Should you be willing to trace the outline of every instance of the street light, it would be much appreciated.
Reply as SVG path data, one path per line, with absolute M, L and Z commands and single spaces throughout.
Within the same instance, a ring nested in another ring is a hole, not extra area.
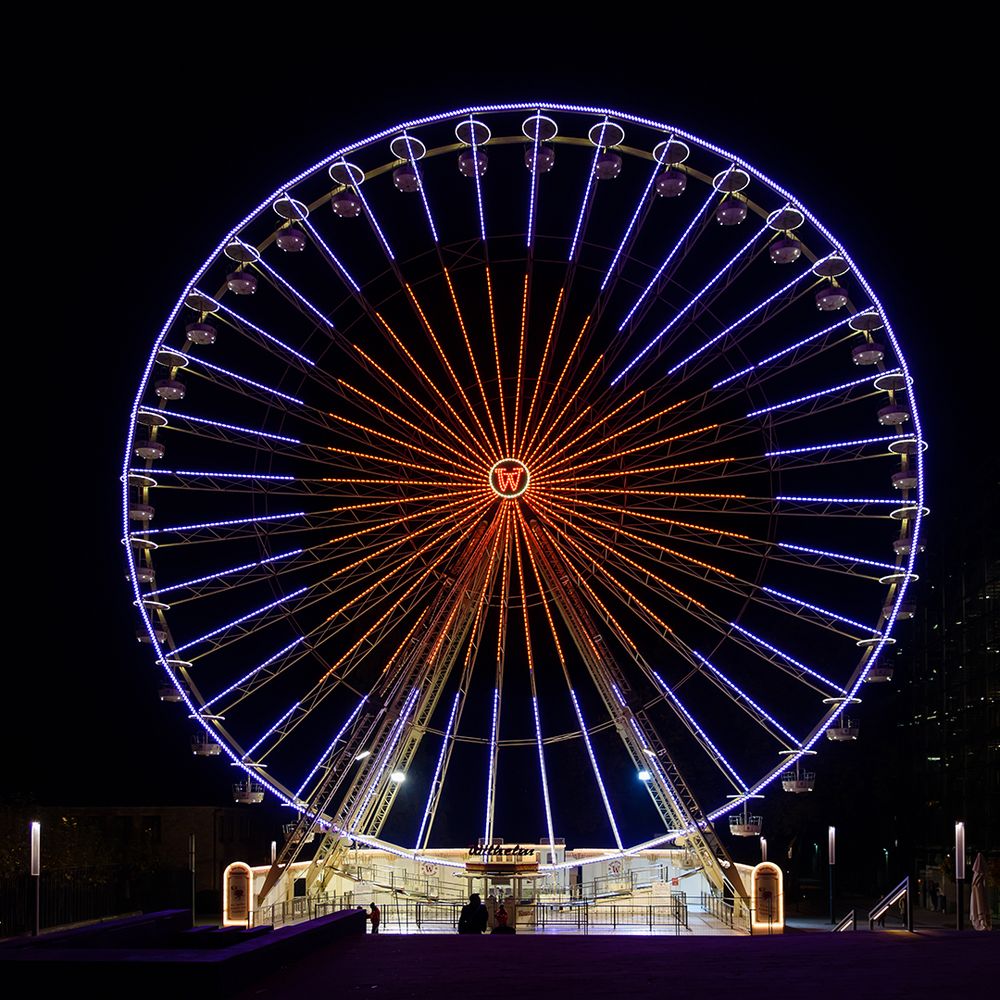
M 831 825 L 828 828 L 828 857 L 829 879 L 829 894 L 830 920 L 831 924 L 836 923 L 834 903 L 834 871 L 836 860 L 836 827 Z
M 966 865 L 965 832 L 964 821 L 955 821 L 955 868 L 957 913 L 956 918 L 956 929 L 963 930 L 963 891 Z
M 40 821 L 32 821 L 30 825 L 30 873 L 34 882 L 35 892 L 35 904 L 33 936 L 38 936 L 40 927 Z

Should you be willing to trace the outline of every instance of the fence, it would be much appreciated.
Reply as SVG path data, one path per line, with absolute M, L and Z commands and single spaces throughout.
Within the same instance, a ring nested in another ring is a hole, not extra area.
M 702 909 L 720 921 L 724 926 L 750 934 L 753 934 L 749 911 L 742 905 L 737 913 L 734 904 L 720 897 L 707 893 L 701 893 L 701 905 Z
M 521 932 L 561 929 L 587 934 L 592 927 L 601 931 L 634 928 L 642 928 L 651 933 L 681 933 L 682 928 L 689 929 L 686 894 L 676 893 L 666 902 L 648 905 L 593 903 L 588 901 L 556 903 L 538 902 L 509 904 L 517 912 L 513 922 Z M 382 930 L 402 933 L 425 932 L 456 933 L 463 901 L 430 902 L 415 900 L 396 899 L 380 903 Z M 283 901 L 264 907 L 253 915 L 253 924 L 279 926 L 315 918 L 359 904 L 348 896 L 320 896 Z
M 81 868 L 43 869 L 39 885 L 39 925 L 42 929 L 111 917 L 138 911 L 191 906 L 191 875 L 183 870 L 136 871 L 120 864 Z M 0 876 L 0 938 L 27 933 L 34 928 L 35 884 L 30 875 Z

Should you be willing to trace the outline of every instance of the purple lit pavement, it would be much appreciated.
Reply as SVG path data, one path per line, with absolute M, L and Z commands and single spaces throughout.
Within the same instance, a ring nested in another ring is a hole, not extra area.
M 512 996 L 520 998 L 662 998 L 682 989 L 705 993 L 729 989 L 728 995 L 818 1000 L 906 997 L 950 997 L 982 995 L 987 983 L 1000 981 L 1000 938 L 990 933 L 888 930 L 874 933 L 794 932 L 775 938 L 720 937 L 529 935 L 518 936 L 384 935 L 332 944 L 293 964 L 278 969 L 239 996 L 253 998 L 317 995 L 392 997 Z

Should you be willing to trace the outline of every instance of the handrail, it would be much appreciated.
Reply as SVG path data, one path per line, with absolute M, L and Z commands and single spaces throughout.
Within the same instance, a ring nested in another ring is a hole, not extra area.
M 905 925 L 907 930 L 913 932 L 913 918 L 911 902 L 911 881 L 908 874 L 904 879 L 873 906 L 868 915 L 869 929 L 874 930 L 875 921 L 883 917 L 890 907 L 901 900 L 905 900 Z
M 853 909 L 831 928 L 832 932 L 857 931 L 857 917 L 856 910 Z

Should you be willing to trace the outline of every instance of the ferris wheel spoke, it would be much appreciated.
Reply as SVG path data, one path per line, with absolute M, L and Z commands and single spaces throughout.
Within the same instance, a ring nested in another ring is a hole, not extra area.
M 257 669 L 246 675 L 235 685 L 227 689 L 224 694 L 234 694 L 234 698 L 217 709 L 218 713 L 224 715 L 231 712 L 277 678 L 287 675 L 302 662 L 318 660 L 325 666 L 327 661 L 319 655 L 320 647 L 342 629 L 331 630 L 327 627 L 329 623 L 325 621 L 304 632 L 302 636 L 266 664 L 263 670 Z M 332 680 L 325 674 L 299 699 L 309 712 L 314 709 L 328 696 L 341 685 L 352 689 L 349 680 L 352 670 L 344 670 Z M 431 586 L 415 587 L 409 595 L 412 601 L 407 605 L 404 597 L 393 611 L 403 609 L 396 619 L 385 618 L 390 622 L 385 631 L 392 629 L 409 614 L 417 609 L 417 615 L 413 627 L 417 627 L 422 617 L 417 607 L 419 600 L 426 597 Z M 380 635 L 379 629 L 372 629 L 368 638 Z M 360 662 L 371 649 L 359 655 L 354 665 Z M 276 663 L 275 669 L 265 669 Z
M 685 707 L 676 692 L 665 683 L 659 673 L 650 667 L 627 630 L 608 609 L 581 575 L 577 580 L 587 600 L 591 602 L 599 616 L 604 620 L 623 647 L 627 655 L 633 659 L 647 678 L 656 682 L 667 696 L 667 702 L 703 751 L 738 792 L 747 792 L 748 786 L 732 765 Z M 668 629 L 671 645 L 679 647 L 672 631 Z M 688 661 L 694 663 L 690 652 L 683 648 L 682 654 Z M 568 560 L 567 565 L 574 565 L 574 560 Z
M 402 361 L 409 366 L 413 361 L 413 356 L 388 325 L 380 313 L 370 304 L 357 284 L 322 239 L 319 233 L 310 224 L 309 229 L 314 239 L 323 249 L 323 256 L 338 273 L 342 271 L 351 286 L 354 298 L 364 313 L 380 331 L 388 335 L 388 341 Z M 388 380 L 394 394 L 400 399 L 404 397 L 415 403 L 427 414 L 427 408 L 421 404 L 380 366 L 375 363 L 358 345 L 351 343 L 350 347 L 365 359 L 368 364 Z M 395 267 L 394 271 L 402 287 L 410 290 Z M 374 216 L 369 216 L 378 234 L 382 235 Z M 392 262 L 394 259 L 386 242 L 385 247 Z M 363 199 L 359 187 L 352 188 Z M 451 433 L 456 433 L 449 427 Z M 425 382 L 429 382 L 425 375 Z M 441 422 L 435 417 L 436 422 Z M 458 440 L 463 440 L 459 435 Z
M 229 496 L 244 494 L 272 497 L 322 497 L 326 499 L 343 496 L 353 498 L 357 496 L 357 491 L 336 489 L 334 484 L 349 485 L 364 482 L 371 490 L 374 496 L 382 489 L 386 496 L 382 503 L 433 500 L 450 494 L 420 494 L 414 490 L 451 488 L 450 492 L 460 492 L 460 485 L 448 480 L 392 479 L 352 480 L 321 476 L 307 477 L 290 475 L 210 470 L 156 469 L 156 492 L 183 490 L 192 493 L 224 493 Z M 405 494 L 387 488 L 404 484 L 410 488 Z
M 780 288 L 759 302 L 739 318 L 725 327 L 667 370 L 667 377 L 672 376 L 713 347 L 728 338 L 730 343 L 738 342 L 739 338 L 730 338 L 731 334 L 755 317 L 760 316 L 758 322 L 750 326 L 743 332 L 742 337 L 757 330 L 769 320 L 806 294 L 824 279 L 817 279 L 812 285 L 805 288 L 798 287 L 805 278 L 816 275 L 811 267 L 796 276 Z
M 717 469 L 714 474 L 702 475 L 708 467 L 733 466 L 741 460 L 736 456 L 726 455 L 721 457 L 690 462 L 671 463 L 666 465 L 638 466 L 632 467 L 627 470 L 628 475 L 638 478 L 655 473 L 670 472 L 675 474 L 668 481 L 672 483 L 687 483 L 705 481 L 718 481 L 720 474 L 735 475 L 734 469 Z M 602 471 L 585 475 L 569 475 L 573 470 L 564 470 L 561 475 L 548 480 L 546 485 L 566 485 L 578 482 L 591 482 L 595 480 L 621 477 L 622 470 L 607 469 Z M 693 474 L 687 474 L 687 470 L 700 470 Z
M 604 441 L 599 441 L 589 447 L 581 450 L 559 462 L 550 462 L 540 466 L 540 478 L 546 475 L 563 475 L 605 464 L 609 461 L 607 455 L 600 455 L 585 461 L 577 461 L 582 454 L 608 444 Z M 695 428 L 665 437 L 647 440 L 640 444 L 627 448 L 618 448 L 614 453 L 614 461 L 618 461 L 626 456 L 653 449 L 662 448 L 695 436 L 704 435 L 711 431 L 718 431 L 721 425 L 714 423 Z M 717 437 L 713 437 L 710 444 L 715 445 L 719 443 Z M 705 445 L 696 445 L 694 450 L 700 451 Z M 626 469 L 625 474 L 632 470 Z
M 875 568 L 890 572 L 900 569 L 900 563 L 876 560 L 866 557 L 836 552 L 784 541 L 777 541 L 775 545 L 796 555 L 795 564 L 799 565 L 803 564 L 812 567 L 821 567 L 829 563 L 837 571 L 854 574 L 859 566 Z
M 577 584 L 583 586 L 601 617 L 614 628 L 625 646 L 634 648 L 634 644 L 626 630 L 608 613 L 606 608 L 586 582 L 586 572 L 597 572 L 611 582 L 613 589 L 626 596 L 633 610 L 637 607 L 645 613 L 640 615 L 659 637 L 667 639 L 683 658 L 697 667 L 700 662 L 708 662 L 691 648 L 680 642 L 672 630 L 608 570 L 604 562 L 595 560 L 577 542 L 554 525 L 565 541 L 582 552 L 582 567 L 578 556 L 570 556 L 563 550 L 562 555 L 568 564 L 575 567 Z M 787 747 L 784 737 L 792 741 L 796 747 L 802 745 L 752 699 L 720 672 L 715 672 L 724 683 L 718 686 L 727 696 L 752 716 L 765 731 Z M 655 672 L 647 671 L 650 676 L 654 676 L 662 687 L 663 681 Z M 711 758 L 716 758 L 711 748 L 702 747 Z M 705 736 L 706 744 L 710 747 L 712 742 Z
M 559 424 L 569 404 L 563 407 L 558 418 L 547 424 L 546 418 L 553 403 L 561 397 L 563 384 L 580 347 L 584 334 L 590 324 L 591 318 L 589 314 L 584 320 L 575 341 L 564 362 L 563 366 L 541 413 L 531 432 L 523 449 L 525 453 L 532 454 L 532 448 L 539 449 L 551 429 Z M 536 437 L 543 427 L 550 428 L 543 435 L 541 440 L 536 443 Z
M 226 637 L 229 643 L 243 638 L 281 620 L 288 612 L 286 605 L 294 606 L 295 599 L 308 591 L 309 587 L 302 587 L 290 593 L 250 611 L 196 638 L 175 646 L 172 650 L 173 655 L 177 655 L 199 645 L 211 642 L 216 648 L 219 644 L 219 636 Z M 279 608 L 280 616 L 267 614 Z
M 598 528 L 606 529 L 610 535 L 630 539 L 639 543 L 640 549 L 646 551 L 646 547 L 652 547 L 657 552 L 671 557 L 675 562 L 676 567 L 701 579 L 706 579 L 701 572 L 691 573 L 690 569 L 685 569 L 679 564 L 688 563 L 701 569 L 710 571 L 733 580 L 738 579 L 735 574 L 716 565 L 693 557 L 655 541 L 653 538 L 630 531 L 621 524 L 616 524 L 550 499 L 546 503 L 548 509 L 561 512 L 565 518 L 565 523 L 572 523 L 574 517 L 581 519 Z
M 200 709 L 202 715 L 208 714 L 209 710 L 225 697 L 237 691 L 254 678 L 261 674 L 304 641 L 304 637 L 300 636 L 282 648 L 234 682 L 208 699 L 202 702 Z
M 235 582 L 226 582 L 222 584 L 223 589 L 230 590 L 246 582 L 257 582 L 271 577 L 272 571 L 267 569 L 264 573 L 256 572 L 264 567 L 271 567 L 280 562 L 294 560 L 306 551 L 302 548 L 288 550 L 259 560 L 244 563 L 215 572 L 166 586 L 156 586 L 154 593 L 161 596 L 181 590 L 191 591 L 192 596 L 204 596 L 212 591 L 205 585 L 210 585 L 227 577 L 237 577 Z
M 573 404 L 579 394 L 601 363 L 602 358 L 600 355 L 593 363 L 586 374 L 563 405 L 559 412 L 548 425 L 549 430 L 544 433 L 536 445 L 536 451 L 543 445 L 551 430 L 560 426 L 567 411 Z M 568 433 L 576 423 L 583 419 L 589 408 L 583 408 L 579 414 L 564 427 L 563 434 Z M 544 412 L 542 418 L 544 421 Z
M 307 319 L 324 331 L 327 336 L 334 336 L 337 331 L 335 326 L 326 313 L 314 304 L 290 282 L 285 278 L 261 256 L 252 265 L 263 278 L 270 279 L 273 286 L 280 292 L 284 292 L 291 296 L 293 304 L 300 307 Z
M 702 234 L 707 226 L 708 218 L 705 214 L 712 203 L 716 201 L 718 194 L 713 188 L 700 206 L 675 244 L 668 252 L 652 278 L 635 300 L 617 328 L 619 334 L 624 333 L 628 327 L 626 337 L 632 333 L 643 317 L 642 312 L 633 324 L 633 317 L 654 290 L 658 292 L 667 284 L 688 251 Z M 692 233 L 700 222 L 701 226 L 692 238 Z M 676 263 L 670 271 L 667 270 L 676 257 Z
M 433 574 L 441 564 L 445 562 L 462 542 L 468 539 L 475 527 L 478 519 L 490 504 L 486 501 L 442 533 L 442 538 L 434 539 L 405 560 L 399 568 L 405 568 L 414 562 L 430 547 L 436 543 L 440 547 L 443 537 L 459 532 L 458 536 L 433 559 L 403 593 L 403 597 L 398 600 L 378 620 L 369 632 L 382 624 L 390 614 L 394 612 L 402 600 L 410 594 L 425 579 Z M 326 676 L 333 674 L 360 646 L 366 639 L 368 632 L 344 654 L 328 670 Z M 358 595 L 330 617 L 328 621 L 336 617 L 344 610 L 362 600 L 368 593 Z
M 511 438 L 515 451 L 517 447 L 517 434 L 521 424 L 520 416 L 525 347 L 528 319 L 530 280 L 530 260 L 529 269 L 525 272 L 522 293 L 519 345 L 517 361 L 514 401 L 513 424 L 511 431 Z
M 522 530 L 514 532 L 514 544 L 519 582 L 524 631 L 537 750 L 544 809 L 549 837 L 550 851 L 554 849 L 555 841 L 548 778 L 546 768 L 542 735 L 535 670 L 535 664 L 528 609 L 528 591 L 526 586 L 522 550 L 522 534 L 525 547 L 529 546 L 529 540 L 524 533 L 523 521 L 518 510 L 517 526 Z
M 497 328 L 496 311 L 494 302 L 492 278 L 490 265 L 487 258 L 484 269 L 491 333 L 493 343 L 497 380 L 500 421 L 505 453 L 510 453 L 510 443 L 506 407 L 502 367 Z
M 605 445 L 611 440 L 633 433 L 647 424 L 657 420 L 681 406 L 683 402 L 676 403 L 633 422 L 620 429 L 608 425 L 616 416 L 646 394 L 639 392 L 625 400 L 603 417 L 594 421 L 573 438 L 556 451 L 551 451 L 557 441 L 551 442 L 548 448 L 532 453 L 529 458 L 533 465 L 541 464 L 541 468 L 551 468 L 556 459 L 576 444 L 603 430 L 603 434 L 597 441 L 575 451 L 575 457 L 579 457 L 598 447 Z
M 653 167 L 643 191 L 637 201 L 635 209 L 627 225 L 609 264 L 601 283 L 599 293 L 603 295 L 608 288 L 605 299 L 610 299 L 621 271 L 618 267 L 619 261 L 628 250 L 641 231 L 653 203 L 649 196 L 661 168 L 662 164 L 654 158 Z
M 496 451 L 496 458 L 500 457 L 500 441 L 472 347 L 450 273 L 445 263 L 425 186 L 410 137 L 404 134 L 403 139 L 406 145 L 411 167 L 415 174 L 419 191 L 435 247 L 441 271 L 446 283 L 476 382 L 480 391 L 480 396 L 492 433 L 491 439 Z M 406 287 L 423 323 L 434 342 L 440 356 L 484 439 L 486 435 L 481 423 L 466 395 L 461 382 L 456 376 L 452 367 L 431 328 L 424 311 L 408 283 Z M 478 192 L 479 182 L 478 169 L 473 170 Z M 485 242 L 485 223 L 481 217 L 481 229 Z
M 480 439 L 473 439 L 467 426 L 434 381 L 420 364 L 382 314 L 372 308 L 370 312 L 389 335 L 393 344 L 412 370 L 417 370 L 427 386 L 448 411 L 466 437 L 466 441 L 475 440 L 480 447 L 488 439 L 460 381 L 455 374 L 454 370 L 410 283 L 405 280 L 394 254 L 370 205 L 362 192 L 360 185 L 351 185 L 364 207 L 364 213 L 379 237 L 390 266 L 416 317 L 433 345 L 436 354 L 448 373 L 481 435 Z M 431 229 L 437 244 L 436 233 L 428 201 L 418 174 L 417 186 L 420 191 Z
M 415 852 L 425 848 L 432 829 L 434 815 L 446 774 L 445 760 L 453 746 L 452 732 L 456 721 L 456 714 L 460 706 L 464 701 L 464 692 L 461 688 L 455 692 L 442 740 L 441 746 L 432 776 L 428 796 L 414 845 Z
M 459 394 L 465 406 L 466 411 L 476 425 L 479 435 L 474 441 L 481 451 L 490 446 L 490 439 L 455 370 L 453 365 L 441 343 L 440 339 L 409 282 L 404 282 L 405 289 L 422 325 L 433 345 L 440 361 L 446 370 L 452 384 Z M 452 409 L 441 390 L 431 382 L 431 386 L 440 401 Z M 468 429 L 455 412 L 454 414 L 461 427 L 468 433 Z M 469 356 L 475 369 L 475 363 L 469 346 Z M 494 460 L 500 456 L 494 451 Z M 461 325 L 464 333 L 464 324 Z M 448 283 L 450 288 L 450 278 Z
M 799 357 L 796 353 L 811 345 L 813 350 L 823 350 L 841 343 L 851 335 L 831 342 L 829 338 L 831 334 L 841 330 L 850 323 L 854 316 L 848 315 L 839 321 L 794 342 L 714 383 L 711 388 L 718 389 L 754 372 L 759 380 L 762 374 L 761 370 L 767 368 L 775 362 L 783 358 L 789 358 L 793 362 Z
M 408 363 L 414 371 L 418 372 L 427 387 L 451 415 L 457 426 L 456 434 L 468 444 L 473 446 L 484 461 L 489 461 L 488 454 L 485 450 L 483 439 L 475 437 L 442 391 L 405 345 L 393 329 L 381 315 L 377 314 L 383 326 L 404 354 Z M 429 327 L 424 327 L 435 341 L 436 346 L 439 347 L 434 336 Z M 405 290 L 412 295 L 410 288 L 404 284 Z M 463 389 L 462 396 L 467 400 Z
M 661 557 L 651 555 L 650 549 L 672 558 L 672 569 L 714 587 L 721 588 L 745 598 L 756 598 L 762 605 L 771 607 L 782 613 L 811 622 L 835 633 L 853 639 L 857 638 L 833 624 L 838 621 L 850 625 L 868 635 L 881 633 L 876 629 L 778 590 L 757 584 L 723 568 L 662 545 L 653 539 L 578 511 L 577 516 L 617 537 L 631 540 L 637 544 L 630 547 L 626 541 L 621 544 L 638 557 L 661 562 Z M 691 568 L 695 566 L 718 575 L 722 580 Z M 570 516 L 575 512 L 560 505 L 552 505 Z M 760 597 L 764 593 L 777 600 Z
M 347 613 L 367 597 L 378 592 L 365 607 L 368 611 L 372 611 L 408 581 L 401 574 L 444 538 L 457 531 L 476 516 L 476 511 L 434 533 L 434 537 L 410 555 L 394 564 L 377 563 L 366 572 L 362 568 L 390 550 L 408 543 L 408 538 L 404 537 L 376 552 L 367 552 L 361 557 L 329 574 L 322 580 L 302 591 L 311 591 L 310 598 L 300 603 L 302 607 L 308 607 L 337 596 L 344 587 L 333 586 L 332 580 L 355 573 L 350 585 L 354 596 L 340 605 L 308 634 L 313 651 L 340 631 L 354 623 L 364 611 L 351 615 Z M 375 624 L 363 636 L 362 641 L 384 624 L 410 594 L 438 564 L 432 563 Z M 217 642 L 209 652 L 214 652 L 245 636 L 241 633 L 234 639 Z M 375 577 L 374 581 L 358 593 L 355 589 L 364 579 Z M 328 674 L 344 661 L 342 657 Z M 459 537 L 457 544 L 466 536 L 466 532 Z
M 783 664 L 787 664 L 795 671 L 800 673 L 800 679 L 804 679 L 801 675 L 807 675 L 840 695 L 846 695 L 846 690 L 838 684 L 755 634 L 742 626 L 734 622 L 730 622 L 731 628 L 767 653 L 763 658 L 789 672 Z
M 501 581 L 499 597 L 499 616 L 497 632 L 496 663 L 489 742 L 487 780 L 484 825 L 484 837 L 487 844 L 492 843 L 498 763 L 500 716 L 500 698 L 503 687 L 511 582 L 511 510 L 505 506 L 500 515 L 502 540 Z
M 575 523 L 550 505 L 536 500 L 539 508 L 558 520 L 565 526 L 596 547 L 592 551 L 603 552 L 606 556 L 612 556 L 630 569 L 632 573 L 637 574 L 636 579 L 648 586 L 650 579 L 670 593 L 662 595 L 674 603 L 679 598 L 686 602 L 707 610 L 703 603 L 630 557 L 621 549 Z
M 192 352 L 185 355 L 188 359 L 214 375 L 211 381 L 269 405 L 275 405 L 275 397 L 292 405 L 295 409 L 289 409 L 289 412 L 298 413 L 298 408 L 306 408 L 306 403 L 299 398 L 211 362 L 198 354 Z M 257 392 L 247 392 L 248 388 Z
M 218 307 L 220 319 L 226 321 L 250 340 L 255 340 L 263 346 L 277 347 L 312 369 L 318 368 L 316 362 L 309 357 L 254 323 L 221 300 L 214 299 L 210 296 L 204 296 L 214 302 Z M 256 334 L 257 338 L 251 337 L 251 333 Z M 196 291 L 196 294 L 205 294 Z
M 597 164 L 603 146 L 595 143 L 595 147 L 588 174 L 567 258 L 569 265 L 575 263 L 582 233 L 591 209 L 596 192 Z M 605 116 L 605 125 L 608 120 Z
M 721 690 L 753 718 L 767 732 L 786 748 L 798 750 L 802 748 L 802 742 L 790 732 L 768 712 L 721 670 L 699 653 L 693 650 L 694 657 L 709 671 L 707 676 Z
M 619 598 L 623 598 L 628 606 L 640 609 L 636 614 L 659 638 L 672 642 L 673 630 L 658 614 L 607 568 L 605 560 L 596 560 L 589 550 L 568 534 L 563 523 L 552 518 L 540 511 L 539 517 L 549 530 L 549 541 L 564 562 L 575 569 L 577 576 L 577 583 L 586 590 L 595 606 L 600 607 L 602 616 L 612 617 L 587 581 L 588 575 L 593 578 L 600 577 L 606 581 L 605 586 Z
M 824 695 L 831 689 L 843 695 L 844 689 L 822 674 L 779 650 L 741 626 L 717 614 L 707 605 L 675 586 L 599 536 L 568 522 L 555 511 L 555 517 L 573 529 L 583 542 L 572 541 L 573 545 L 587 551 L 594 565 L 606 564 L 610 555 L 623 567 L 623 571 L 643 587 L 650 588 L 650 580 L 666 590 L 659 595 L 685 613 L 731 641 L 736 643 L 804 685 Z
M 781 590 L 767 586 L 762 586 L 758 589 L 776 600 L 769 605 L 785 611 L 789 605 L 796 609 L 792 614 L 828 630 L 836 632 L 850 639 L 856 639 L 857 635 L 843 631 L 832 623 L 838 622 L 847 625 L 861 632 L 864 638 L 869 639 L 873 636 L 881 636 L 883 631 L 870 625 L 866 625 L 854 619 Z
M 585 408 L 553 438 L 549 440 L 547 447 L 542 447 L 544 440 L 540 441 L 537 449 L 529 455 L 527 460 L 535 467 L 544 470 L 559 465 L 554 461 L 575 444 L 591 436 L 621 412 L 632 407 L 643 397 L 643 393 L 639 392 L 627 398 L 606 416 L 600 419 L 592 419 L 583 429 L 556 451 L 552 449 L 582 420 L 588 415 L 592 416 L 589 407 Z M 588 448 L 577 449 L 576 455 L 584 454 L 590 449 L 606 443 L 606 439 L 600 439 Z
M 613 388 L 623 378 L 636 368 L 636 375 L 662 354 L 663 347 L 659 348 L 653 355 L 649 355 L 681 321 L 691 315 L 687 322 L 688 327 L 698 313 L 696 307 L 707 308 L 714 299 L 714 296 L 705 297 L 720 281 L 730 275 L 731 269 L 737 266 L 747 254 L 770 229 L 766 223 L 759 231 L 737 251 L 717 273 L 676 312 L 674 316 L 610 381 L 609 388 Z M 670 337 L 664 346 L 669 346 L 674 338 Z
M 379 639 L 396 626 L 399 616 L 394 619 L 390 618 L 402 605 L 405 598 L 420 588 L 428 574 L 423 574 L 385 614 L 365 634 L 359 642 L 333 665 L 303 697 L 300 702 L 301 709 L 296 717 L 285 724 L 274 744 L 269 748 L 268 753 L 272 753 L 317 706 L 346 680 L 358 663 L 377 649 Z M 417 617 L 408 633 L 384 666 L 379 676 L 384 677 L 392 668 L 393 664 L 409 647 L 410 640 L 426 616 L 426 608 Z M 348 657 L 353 661 L 346 670 L 336 672 Z M 369 647 L 356 656 L 356 650 L 366 642 Z M 404 616 L 417 605 L 412 601 L 410 606 L 404 609 Z M 329 635 L 313 643 L 314 650 Z M 242 701 L 251 692 L 245 692 Z M 274 678 L 269 676 L 262 683 Z M 368 693 L 370 697 L 375 688 Z
M 475 481 L 477 471 L 477 467 L 463 455 L 461 462 L 447 457 L 439 451 L 432 451 L 421 446 L 369 426 L 363 425 L 344 416 L 331 413 L 330 418 L 341 423 L 351 426 L 361 431 L 362 435 L 358 440 L 367 442 L 368 436 L 377 438 L 381 441 L 396 445 L 405 451 L 411 451 L 423 456 L 434 459 L 441 465 L 449 466 L 459 470 L 468 475 L 470 481 Z M 395 458 L 398 452 L 393 452 L 391 457 Z
M 500 455 L 505 453 L 501 444 L 492 408 L 490 404 L 464 319 L 449 271 L 445 265 L 439 249 L 439 254 L 441 269 L 444 275 L 468 356 L 479 392 L 482 405 L 490 427 L 491 436 L 490 438 L 495 454 Z
M 498 553 L 503 534 L 499 527 L 494 532 L 483 587 L 477 602 L 475 615 L 456 693 L 445 731 L 442 737 L 442 745 L 437 760 L 415 845 L 415 850 L 426 848 L 433 826 L 439 802 L 444 789 L 448 770 L 455 744 L 454 734 L 458 732 L 464 710 L 479 647 L 485 627 L 487 602 L 494 586 L 499 567 Z
M 397 398 L 406 400 L 429 421 L 453 438 L 463 454 L 468 454 L 469 448 L 469 440 L 453 427 L 443 421 L 434 413 L 432 409 L 420 401 L 373 359 L 355 344 L 351 347 L 364 359 L 366 363 L 384 379 L 387 385 L 396 391 Z
M 348 684 L 346 676 L 342 676 L 333 684 L 321 682 L 316 684 L 305 693 L 301 701 L 297 703 L 297 711 L 294 717 L 284 721 L 271 745 L 260 758 L 261 764 L 293 735 L 298 727 L 308 719 L 311 714 L 317 712 L 324 701 L 340 686 Z M 423 615 L 418 615 L 403 641 L 385 665 L 383 670 L 388 671 L 392 669 L 423 620 Z M 376 697 L 384 675 L 380 675 L 361 698 L 359 708 L 371 703 L 372 699 Z M 296 794 L 297 798 L 301 793 L 302 789 L 321 767 L 324 777 L 333 765 L 333 759 L 325 760 L 321 757 L 312 773 L 302 784 Z M 344 728 L 347 728 L 356 716 L 355 712 Z M 307 801 L 312 801 L 314 796 L 311 792 L 307 797 Z M 337 738 L 330 747 L 336 749 Z
M 384 516 L 377 513 L 379 508 L 409 504 L 438 499 L 451 499 L 452 503 L 428 510 L 418 507 L 409 517 L 413 518 L 462 505 L 481 495 L 480 489 L 461 489 L 457 487 L 447 493 L 403 498 L 395 494 L 387 496 L 384 500 L 328 507 L 318 511 L 300 511 L 158 528 L 136 529 L 130 533 L 130 538 L 138 540 L 165 534 L 177 536 L 171 540 L 157 542 L 158 548 L 164 548 L 224 541 L 236 541 L 260 538 L 259 525 L 287 521 L 307 521 L 302 525 L 288 525 L 269 529 L 268 534 L 271 538 L 320 530 L 329 530 L 329 524 L 338 524 L 346 513 L 357 515 L 358 511 L 369 511 L 374 516 Z M 405 516 L 392 519 L 392 524 L 403 523 Z M 355 538 L 359 532 L 352 532 L 346 537 Z M 382 520 L 379 525 L 388 523 Z
M 348 286 L 349 290 L 357 296 L 361 296 L 361 288 L 350 272 L 319 233 L 316 228 L 306 217 L 301 221 L 304 228 L 309 234 L 320 251 L 320 255 L 333 270 L 336 275 Z
M 256 764 L 261 763 L 253 758 L 254 753 L 264 744 L 295 711 L 299 707 L 300 703 L 296 701 L 243 753 L 241 760 L 245 762 L 251 761 Z
M 346 732 L 350 728 L 368 700 L 370 694 L 365 694 L 361 698 L 343 725 L 326 748 L 317 759 L 311 769 L 299 785 L 294 794 L 296 799 L 300 799 L 303 791 L 324 764 L 328 766 Z
M 256 529 L 248 533 L 243 530 L 246 526 L 263 524 L 270 522 L 298 520 L 309 516 L 308 512 L 302 510 L 270 515 L 202 522 L 165 527 L 136 529 L 130 533 L 130 537 L 143 539 L 161 535 L 170 535 L 177 536 L 173 542 L 157 543 L 158 547 L 173 545 L 191 544 L 198 540 L 197 536 L 205 532 L 204 541 L 222 541 L 236 538 L 257 537 Z
M 691 543 L 705 545 L 717 550 L 722 538 L 732 548 L 735 543 L 740 543 L 746 553 L 758 555 L 764 553 L 771 543 L 763 539 L 756 539 L 745 533 L 670 518 L 661 514 L 613 504 L 603 504 L 588 499 L 576 498 L 578 505 L 589 507 L 598 510 L 616 513 L 624 517 L 633 517 L 669 526 L 672 539 Z M 714 536 L 707 540 L 704 535 Z
M 285 575 L 300 571 L 305 560 L 327 561 L 329 557 L 323 554 L 333 547 L 376 533 L 386 533 L 397 526 L 408 525 L 407 533 L 401 537 L 390 536 L 395 540 L 376 549 L 364 549 L 361 557 L 323 578 L 319 585 L 328 585 L 331 580 L 348 572 L 355 573 L 354 579 L 359 580 L 367 573 L 377 572 L 371 566 L 371 562 L 396 548 L 408 545 L 422 534 L 438 531 L 447 519 L 440 519 L 419 526 L 413 523 L 420 519 L 426 519 L 443 511 L 468 507 L 468 500 L 459 500 L 378 522 L 307 547 L 295 549 L 261 560 L 200 577 L 194 580 L 155 589 L 154 593 L 162 595 L 182 589 L 192 590 L 191 595 L 172 602 L 172 606 L 182 605 L 191 601 L 224 592 L 229 593 L 264 580 L 273 580 Z M 341 523 L 343 508 L 335 508 L 330 523 Z M 310 525 L 309 531 L 327 528 L 326 524 Z M 241 573 L 234 581 L 223 578 Z M 274 567 L 277 562 L 286 562 L 283 567 Z M 260 567 L 269 567 L 263 572 L 258 572 Z
M 538 584 L 538 591 L 561 669 L 580 729 L 580 734 L 583 740 L 595 779 L 610 825 L 616 844 L 620 850 L 623 846 L 619 830 L 590 738 L 589 732 L 571 681 L 562 643 L 559 638 L 549 601 L 537 563 L 530 536 L 523 515 L 518 511 L 519 520 L 533 574 Z M 540 742 L 539 751 L 540 761 L 544 771 L 544 762 L 542 756 L 540 731 L 536 726 L 536 736 Z
M 542 355 L 534 382 L 534 386 L 523 423 L 523 430 L 519 448 L 516 439 L 514 445 L 515 451 L 525 452 L 525 440 L 532 425 L 532 418 L 538 395 L 539 389 L 546 376 L 548 369 L 551 349 L 562 315 L 561 308 L 566 290 L 565 284 L 559 291 L 554 308 L 551 322 Z

